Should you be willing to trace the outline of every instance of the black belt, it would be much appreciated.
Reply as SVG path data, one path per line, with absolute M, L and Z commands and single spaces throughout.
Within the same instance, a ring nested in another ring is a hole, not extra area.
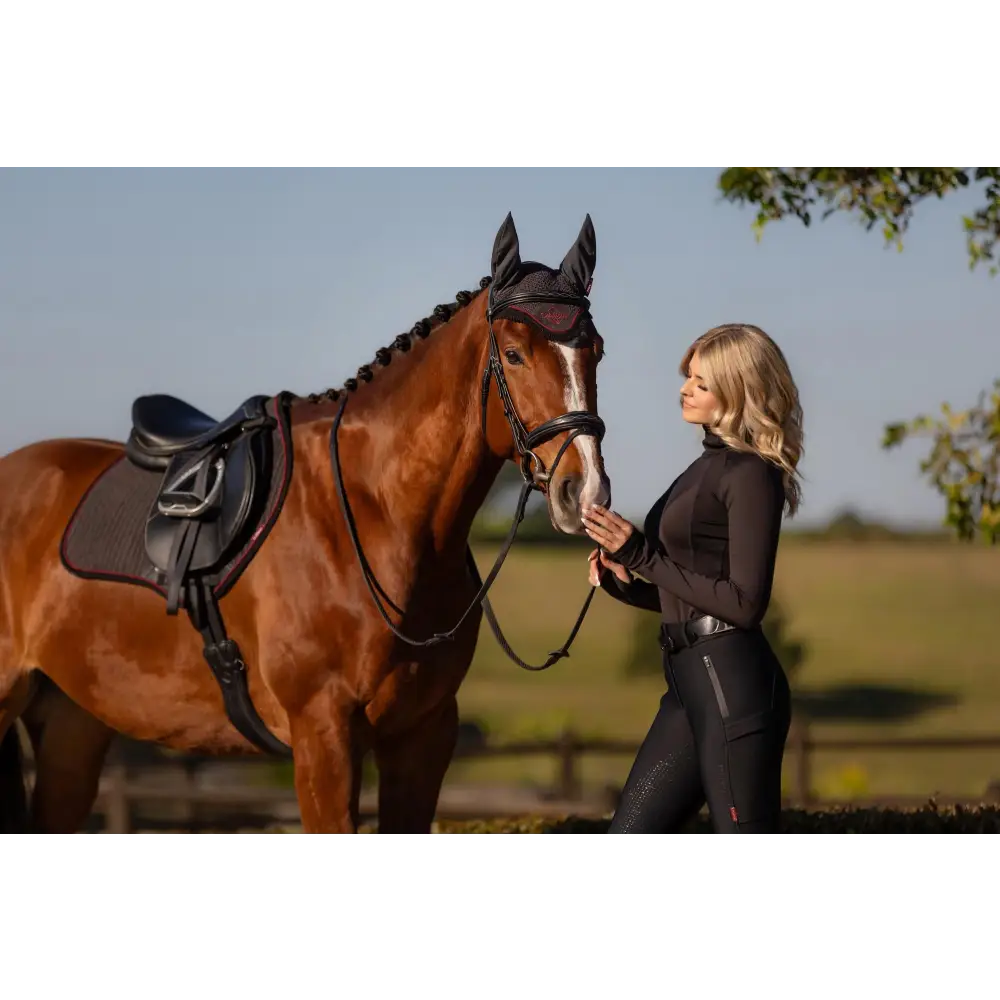
M 677 623 L 663 623 L 660 627 L 660 648 L 668 652 L 675 652 L 692 646 L 704 639 L 717 634 L 735 630 L 735 626 L 708 615 L 699 618 Z

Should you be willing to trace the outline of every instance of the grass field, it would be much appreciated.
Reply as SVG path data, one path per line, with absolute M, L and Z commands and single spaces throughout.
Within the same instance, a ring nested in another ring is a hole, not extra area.
M 1000 734 L 1000 650 L 994 623 L 1000 603 L 1000 552 L 940 543 L 841 543 L 802 541 L 790 536 L 781 543 L 774 591 L 784 610 L 790 637 L 806 644 L 806 657 L 792 680 L 799 709 L 810 712 L 815 735 Z M 527 674 L 505 657 L 485 624 L 472 670 L 459 695 L 463 719 L 483 724 L 492 740 L 552 736 L 569 724 L 580 734 L 641 740 L 665 685 L 659 677 L 629 678 L 622 671 L 639 613 L 598 592 L 570 656 L 542 674 Z M 494 607 L 513 649 L 530 662 L 539 662 L 563 641 L 587 592 L 586 549 L 515 548 L 492 591 Z M 815 764 L 815 790 L 827 796 L 947 793 L 975 796 L 1000 775 L 1000 754 L 974 751 L 818 754 Z M 547 783 L 552 779 L 552 761 L 455 762 L 447 780 Z M 620 784 L 627 773 L 629 758 L 588 759 L 582 776 L 588 785 Z M 477 549 L 480 567 L 491 564 L 494 549 Z

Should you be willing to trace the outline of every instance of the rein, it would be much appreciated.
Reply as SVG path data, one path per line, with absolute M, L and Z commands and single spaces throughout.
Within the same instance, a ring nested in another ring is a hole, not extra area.
M 470 546 L 466 550 L 468 567 L 474 581 L 480 581 L 477 594 L 452 628 L 422 640 L 412 639 L 401 632 L 390 619 L 378 594 L 401 616 L 404 612 L 395 605 L 378 582 L 364 554 L 346 492 L 340 464 L 338 433 L 349 396 L 344 395 L 334 418 L 330 440 L 331 462 L 338 499 L 366 585 L 383 620 L 397 637 L 411 646 L 427 647 L 451 640 L 476 605 L 480 604 L 497 641 L 507 656 L 521 668 L 530 671 L 546 670 L 562 658 L 569 656 L 569 649 L 585 619 L 596 589 L 592 586 L 568 638 L 560 648 L 550 653 L 544 663 L 532 666 L 517 655 L 506 640 L 487 596 L 514 542 L 532 490 L 544 492 L 569 445 L 581 434 L 588 434 L 602 440 L 606 425 L 598 415 L 585 411 L 572 411 L 544 422 L 532 431 L 527 431 L 516 412 L 503 369 L 493 324 L 497 309 L 491 286 L 487 312 L 489 331 L 489 354 L 482 381 L 481 420 L 484 439 L 486 432 L 487 407 L 492 380 L 496 381 L 498 391 L 521 463 L 523 482 L 509 531 L 488 576 L 482 580 Z M 501 309 L 515 302 L 566 302 L 580 306 L 586 313 L 590 302 L 584 297 L 523 293 L 504 299 Z M 569 431 L 549 470 L 533 450 L 540 445 L 565 431 Z

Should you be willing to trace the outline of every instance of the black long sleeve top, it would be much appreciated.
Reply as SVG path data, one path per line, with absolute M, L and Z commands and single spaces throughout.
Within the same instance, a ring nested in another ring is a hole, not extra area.
M 602 588 L 612 596 L 634 606 L 660 612 L 664 622 L 675 623 L 709 614 L 740 628 L 753 628 L 762 621 L 770 598 L 784 502 L 782 472 L 777 466 L 754 454 L 735 451 L 706 428 L 703 452 L 674 482 L 650 509 L 641 532 L 638 528 L 611 558 L 645 579 L 623 584 L 607 571 L 602 576 Z

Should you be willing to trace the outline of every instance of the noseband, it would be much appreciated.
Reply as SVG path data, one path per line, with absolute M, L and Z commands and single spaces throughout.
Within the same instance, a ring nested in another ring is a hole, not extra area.
M 425 647 L 451 640 L 476 605 L 480 604 L 500 647 L 521 668 L 531 671 L 545 670 L 566 656 L 585 618 L 596 589 L 592 586 L 570 635 L 561 647 L 550 653 L 543 664 L 529 665 L 513 651 L 503 634 L 487 596 L 514 541 L 531 492 L 536 489 L 545 493 L 561 458 L 574 439 L 582 434 L 592 435 L 600 442 L 605 434 L 605 424 L 598 415 L 587 411 L 571 411 L 543 423 L 528 432 L 516 412 L 506 379 L 493 325 L 497 312 L 514 303 L 564 303 L 576 305 L 589 315 L 589 300 L 585 297 L 524 293 L 508 296 L 498 307 L 491 285 L 487 308 L 489 332 L 489 353 L 482 381 L 481 430 L 485 439 L 491 377 L 495 380 L 521 463 L 523 482 L 511 527 L 486 581 L 481 579 L 471 548 L 467 546 L 467 564 L 473 580 L 479 582 L 479 590 L 456 624 L 448 631 L 423 640 L 410 639 L 394 625 L 386 612 L 379 595 L 402 617 L 405 612 L 395 605 L 378 582 L 363 552 L 347 496 L 339 460 L 338 431 L 349 396 L 343 396 L 332 424 L 330 444 L 332 468 L 339 501 L 366 584 L 379 613 L 392 632 L 410 646 Z M 567 430 L 567 436 L 548 470 L 535 451 L 541 445 Z

